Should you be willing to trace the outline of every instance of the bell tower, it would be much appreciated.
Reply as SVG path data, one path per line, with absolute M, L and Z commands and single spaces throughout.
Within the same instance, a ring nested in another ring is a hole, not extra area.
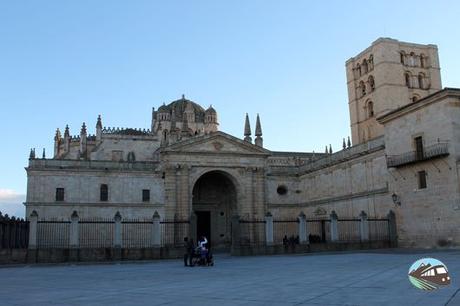
M 366 49 L 346 62 L 346 69 L 351 131 L 353 145 L 365 142 L 376 137 L 383 135 L 383 126 L 377 122 L 376 118 L 390 111 L 416 101 L 442 89 L 440 73 L 440 69 L 437 46 L 430 44 L 426 45 L 403 42 L 388 38 L 379 38 Z

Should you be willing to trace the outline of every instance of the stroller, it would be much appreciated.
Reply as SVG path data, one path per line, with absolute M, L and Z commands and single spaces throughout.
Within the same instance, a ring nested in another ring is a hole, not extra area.
M 191 265 L 192 266 L 198 265 L 199 266 L 212 266 L 214 265 L 213 256 L 210 250 L 211 249 L 208 249 L 204 250 L 199 247 L 197 247 L 192 258 Z

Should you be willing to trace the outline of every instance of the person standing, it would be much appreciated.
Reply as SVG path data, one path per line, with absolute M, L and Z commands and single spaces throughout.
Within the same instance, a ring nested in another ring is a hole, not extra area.
M 193 239 L 190 239 L 189 241 L 188 237 L 184 237 L 184 246 L 185 250 L 184 257 L 184 266 L 192 266 L 192 261 L 194 253 L 194 246 Z

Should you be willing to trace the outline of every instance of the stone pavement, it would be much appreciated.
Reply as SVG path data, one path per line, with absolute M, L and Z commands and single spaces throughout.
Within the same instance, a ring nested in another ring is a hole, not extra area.
M 1 306 L 14 305 L 208 305 L 412 305 L 460 305 L 460 251 L 431 252 L 427 251 L 382 250 L 377 252 L 339 253 L 299 255 L 244 257 L 216 256 L 216 265 L 212 267 L 199 267 L 187 268 L 182 266 L 180 260 L 172 260 L 115 264 L 26 266 L 0 268 L 0 301 Z M 421 257 L 434 257 L 444 262 L 447 266 L 453 282 L 449 287 L 430 292 L 421 291 L 412 287 L 407 278 L 408 269 L 413 262 Z

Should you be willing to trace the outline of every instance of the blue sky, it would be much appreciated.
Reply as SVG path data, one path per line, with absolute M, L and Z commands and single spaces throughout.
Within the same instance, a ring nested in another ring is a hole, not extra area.
M 460 13 L 460 2 L 454 1 L 213 1 L 15 1 L 0 1 L 0 129 L 2 133 L 0 156 L 0 210 L 23 215 L 22 203 L 26 189 L 26 166 L 30 147 L 36 147 L 38 154 L 44 148 L 51 155 L 55 129 L 69 124 L 72 134 L 77 134 L 83 121 L 89 126 L 89 132 L 93 134 L 97 115 L 102 114 L 104 126 L 149 128 L 151 109 L 179 98 L 182 94 L 207 108 L 210 103 L 218 110 L 221 130 L 239 137 L 243 134 L 244 115 L 248 111 L 253 126 L 257 112 L 261 117 L 265 146 L 270 150 L 323 152 L 325 144 L 332 144 L 334 150 L 340 149 L 342 138 L 350 134 L 344 62 L 368 46 L 379 37 L 390 37 L 405 41 L 438 44 L 444 87 L 460 87 L 460 44 L 457 24 Z

